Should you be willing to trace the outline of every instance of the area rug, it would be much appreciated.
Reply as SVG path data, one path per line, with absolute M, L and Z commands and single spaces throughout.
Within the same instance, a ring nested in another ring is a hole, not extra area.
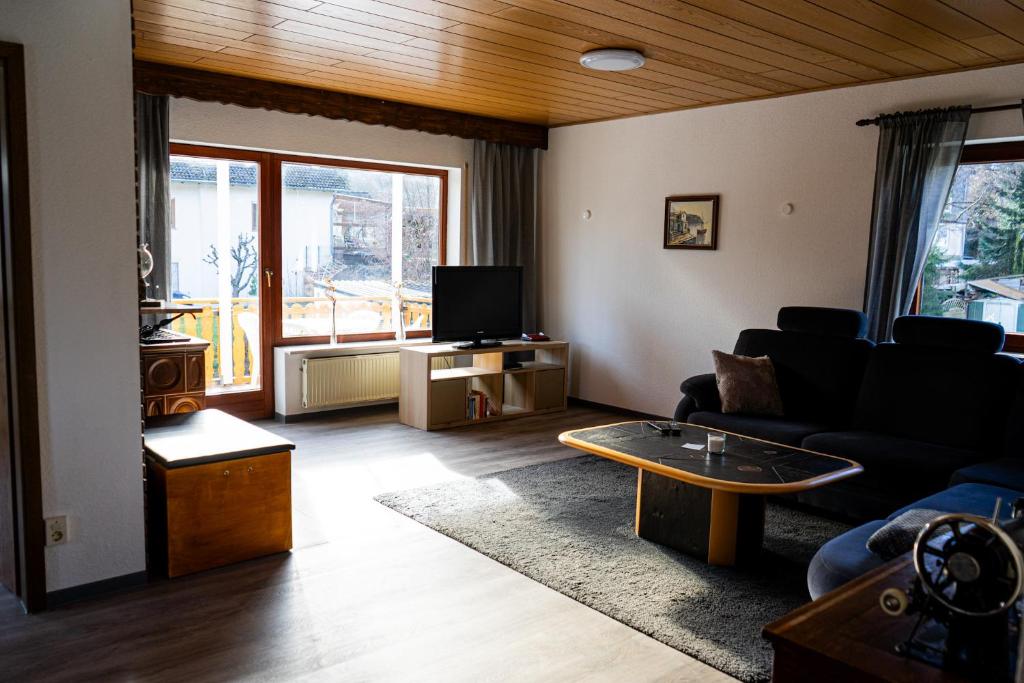
M 763 559 L 754 567 L 745 569 L 710 567 L 695 559 L 636 537 L 633 530 L 636 469 L 588 455 L 494 474 L 377 496 L 375 500 L 488 556 L 533 579 L 666 644 L 743 681 L 769 681 L 772 649 L 760 636 L 761 627 L 807 601 L 806 570 L 810 558 L 823 543 L 848 529 L 846 525 L 771 503 L 767 509 Z

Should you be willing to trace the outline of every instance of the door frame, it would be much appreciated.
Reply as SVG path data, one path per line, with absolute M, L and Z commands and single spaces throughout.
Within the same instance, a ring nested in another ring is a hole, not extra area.
M 272 324 L 274 295 L 279 287 L 279 260 L 280 238 L 275 228 L 272 186 L 276 179 L 270 153 L 244 149 L 170 142 L 170 155 L 179 155 L 253 162 L 259 164 L 259 263 L 256 275 L 259 281 L 260 293 L 260 362 L 261 386 L 259 390 L 213 394 L 207 393 L 205 405 L 209 408 L 219 408 L 245 420 L 272 417 L 274 393 L 273 388 L 273 338 Z M 269 287 L 265 276 L 267 269 L 271 273 Z
M 0 164 L 7 168 L 9 222 L 0 220 L 0 255 L 5 265 L 7 300 L 2 302 L 6 307 L 6 328 L 0 331 L 6 335 L 9 363 L 12 370 L 8 374 L 8 396 L 14 502 L 16 573 L 16 594 L 27 611 L 38 611 L 46 608 L 45 531 L 43 522 L 34 311 L 24 50 L 21 44 L 0 42 L 0 60 L 4 74 L 3 80 L 5 111 L 1 113 L 0 132 L 5 138 L 6 159 L 0 159 Z

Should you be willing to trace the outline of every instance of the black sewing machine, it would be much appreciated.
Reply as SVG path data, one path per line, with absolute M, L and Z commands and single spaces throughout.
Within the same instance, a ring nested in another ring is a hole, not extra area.
M 915 614 L 919 616 L 907 640 L 897 647 L 897 652 L 958 673 L 971 680 L 999 682 L 1022 680 L 1017 675 L 1020 626 L 1020 601 L 1024 587 L 1024 497 L 1014 502 L 1012 519 L 998 522 L 1000 500 L 991 519 L 969 514 L 945 514 L 934 519 L 921 530 L 913 548 L 913 561 L 917 575 L 908 591 L 889 587 L 880 596 L 881 608 L 890 615 Z

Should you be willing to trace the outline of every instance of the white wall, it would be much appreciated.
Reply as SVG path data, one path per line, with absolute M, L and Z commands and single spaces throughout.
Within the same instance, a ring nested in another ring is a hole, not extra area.
M 712 370 L 711 349 L 731 350 L 739 330 L 749 326 L 773 327 L 778 307 L 786 305 L 862 306 L 878 128 L 854 126 L 856 120 L 894 111 L 966 103 L 977 106 L 1019 101 L 1024 81 L 1024 65 L 1006 67 L 553 129 L 542 169 L 542 318 L 547 334 L 573 343 L 572 394 L 580 398 L 670 416 L 679 397 L 678 383 L 687 376 Z M 721 194 L 719 248 L 710 252 L 662 249 L 664 198 L 670 194 Z M 969 134 L 971 140 L 1024 135 L 1020 111 L 977 116 Z M 786 202 L 794 203 L 795 213 L 785 217 L 779 209 Z M 587 208 L 594 214 L 588 222 L 580 216 Z
M 93 0 L 89 2 L 0 0 L 0 40 L 23 43 L 26 51 L 31 209 L 40 410 L 44 515 L 69 515 L 69 541 L 46 550 L 47 587 L 50 591 L 145 570 L 140 441 L 140 404 L 138 363 L 131 52 L 129 0 Z
M 176 98 L 171 98 L 171 139 L 178 141 L 374 161 L 385 161 L 447 168 L 449 173 L 447 264 L 460 263 L 464 171 L 472 156 L 472 141 L 456 137 L 310 116 Z

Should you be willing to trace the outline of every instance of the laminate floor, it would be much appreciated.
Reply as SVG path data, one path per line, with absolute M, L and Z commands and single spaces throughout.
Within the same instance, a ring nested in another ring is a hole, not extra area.
M 372 501 L 375 494 L 578 455 L 555 440 L 560 430 L 626 419 L 612 413 L 574 406 L 567 412 L 437 432 L 423 432 L 399 424 L 394 406 L 286 425 L 263 425 L 297 442 L 293 468 L 296 550 L 289 554 L 261 559 L 83 602 L 38 615 L 23 616 L 9 596 L 0 597 L 0 680 L 84 681 L 89 680 L 219 681 L 246 680 L 412 681 L 732 681 L 727 676 L 511 570 Z

